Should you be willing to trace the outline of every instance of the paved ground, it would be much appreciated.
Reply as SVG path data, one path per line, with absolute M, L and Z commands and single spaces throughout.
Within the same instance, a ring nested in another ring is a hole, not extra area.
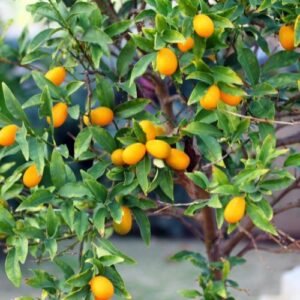
M 126 266 L 119 268 L 126 281 L 128 288 L 132 294 L 134 300 L 176 300 L 182 299 L 176 291 L 185 288 L 193 288 L 193 284 L 197 276 L 197 270 L 192 266 L 187 263 L 171 263 L 167 261 L 167 257 L 174 253 L 183 249 L 198 250 L 203 251 L 203 246 L 198 244 L 193 241 L 180 241 L 153 239 L 151 245 L 148 249 L 141 241 L 124 239 L 115 241 L 119 248 L 137 260 L 138 264 L 134 266 Z M 233 272 L 232 278 L 239 281 L 241 287 L 248 292 L 235 292 L 237 300 L 257 300 L 261 294 L 277 294 L 279 290 L 280 277 L 282 273 L 300 264 L 300 254 L 276 254 L 260 252 L 251 252 L 247 257 L 247 262 L 246 266 L 238 268 Z M 4 273 L 3 260 L 0 265 L 0 300 L 11 300 L 18 296 L 23 295 L 38 296 L 37 291 L 28 288 L 24 286 L 19 290 L 14 288 L 7 280 Z M 23 269 L 26 277 L 29 273 L 29 269 L 35 267 L 27 265 Z

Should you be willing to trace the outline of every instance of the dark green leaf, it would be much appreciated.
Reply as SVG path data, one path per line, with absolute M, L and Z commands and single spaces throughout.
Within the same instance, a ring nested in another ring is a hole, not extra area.
M 136 208 L 133 208 L 132 211 L 135 217 L 137 223 L 140 229 L 141 235 L 146 245 L 150 245 L 151 233 L 150 223 L 148 218 L 144 212 L 140 209 Z

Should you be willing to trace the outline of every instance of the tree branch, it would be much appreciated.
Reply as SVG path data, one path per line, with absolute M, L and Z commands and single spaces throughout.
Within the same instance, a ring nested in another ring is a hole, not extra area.
M 109 0 L 94 0 L 94 1 L 98 6 L 101 11 L 105 14 L 111 18 L 112 22 L 114 22 L 118 20 L 118 16 L 111 1 Z

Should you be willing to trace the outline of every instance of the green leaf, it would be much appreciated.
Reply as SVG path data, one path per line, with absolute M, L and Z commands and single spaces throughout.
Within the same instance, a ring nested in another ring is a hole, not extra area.
M 239 195 L 239 190 L 236 186 L 228 184 L 224 184 L 226 185 L 221 185 L 216 188 L 215 188 L 210 192 L 213 193 L 227 195 Z
M 200 210 L 206 206 L 207 206 L 208 201 L 204 200 L 200 200 L 199 202 L 194 202 L 185 210 L 184 215 L 188 216 L 192 216 Z
M 259 13 L 260 12 L 266 9 L 271 7 L 272 6 L 272 2 L 274 1 L 270 0 L 263 0 L 258 9 Z
M 41 106 L 40 104 L 39 115 L 41 117 L 45 117 L 49 116 L 51 119 L 51 130 L 53 130 L 53 126 L 52 125 L 53 121 L 52 110 L 53 103 L 49 90 L 48 86 L 45 86 L 41 95 L 40 100 Z
M 151 170 L 151 162 L 148 156 L 144 156 L 146 157 L 142 160 L 136 165 L 137 179 L 141 188 L 143 191 L 145 195 L 147 195 L 149 186 L 149 183 L 148 176 Z
M 300 43 L 300 15 L 298 15 L 296 19 L 294 27 L 295 33 L 294 46 L 297 47 L 298 47 L 298 46 Z
M 66 174 L 65 165 L 63 159 L 61 155 L 58 151 L 57 149 L 54 149 L 52 153 L 50 165 L 50 171 L 52 183 L 54 184 L 56 188 L 59 188 L 65 184 L 66 180 Z
M 238 60 L 242 67 L 251 85 L 257 84 L 259 81 L 260 75 L 260 71 L 259 64 L 257 58 L 253 52 L 248 48 L 238 48 Z
M 242 85 L 243 83 L 243 81 L 241 79 L 231 68 L 222 66 L 216 66 L 212 68 L 213 75 L 215 82 L 223 82 L 229 84 L 233 84 Z
M 150 223 L 148 218 L 144 212 L 141 209 L 137 208 L 133 208 L 132 211 L 135 217 L 137 223 L 140 229 L 141 234 L 142 238 L 146 244 L 146 245 L 150 245 L 151 233 Z
M 278 235 L 276 230 L 274 226 L 270 223 L 264 213 L 259 206 L 251 202 L 248 202 L 247 205 L 247 213 L 254 224 L 255 226 L 264 231 L 274 235 Z
M 181 12 L 188 16 L 194 17 L 196 14 L 198 10 L 198 3 L 192 0 L 180 0 L 178 1 L 178 5 L 179 7 Z
M 71 183 L 69 182 L 64 185 L 59 189 L 58 194 L 63 197 L 68 198 L 81 198 L 87 196 L 91 199 L 92 195 L 90 191 L 83 183 L 77 182 Z
M 45 203 L 49 204 L 53 200 L 54 196 L 52 193 L 47 190 L 40 189 L 36 191 L 32 194 L 32 195 L 28 197 L 18 206 L 17 211 L 21 211 L 25 209 L 32 209 L 36 208 L 40 205 Z
M 296 153 L 289 155 L 289 157 L 285 160 L 284 165 L 285 167 L 289 167 L 292 166 L 296 167 L 300 166 L 300 153 Z
M 266 199 L 262 199 L 257 205 L 259 206 L 264 213 L 268 221 L 271 221 L 273 217 L 273 209 L 271 205 Z
M 96 44 L 100 46 L 105 54 L 109 56 L 110 54 L 110 52 L 108 46 L 110 44 L 113 42 L 109 36 L 99 28 L 91 27 L 86 31 L 86 32 L 82 38 L 83 41 L 93 44 Z
M 144 51 L 148 52 L 152 52 L 154 48 L 154 44 L 152 40 L 148 40 L 148 39 L 136 34 L 132 34 L 131 36 L 135 43 L 136 47 L 137 47 Z
M 262 118 L 266 118 L 273 119 L 275 115 L 275 108 L 274 101 L 273 101 L 269 99 L 261 99 L 258 101 L 252 101 L 249 108 L 250 108 L 250 112 L 256 117 Z
M 282 178 L 278 178 L 265 180 L 260 183 L 260 187 L 267 190 L 272 190 L 274 191 L 281 190 L 288 187 L 294 180 L 293 178 L 288 177 L 284 177 Z
M 164 32 L 168 27 L 167 21 L 165 17 L 162 15 L 158 13 L 157 15 L 156 13 L 155 20 L 155 27 L 158 33 L 160 34 Z
M 39 50 L 35 50 L 35 51 L 28 53 L 22 58 L 21 63 L 22 65 L 26 65 L 37 61 L 39 60 L 43 60 L 47 58 L 48 56 L 49 55 L 45 52 Z
M 21 264 L 24 264 L 26 260 L 28 253 L 28 239 L 22 236 L 18 236 L 14 241 L 14 246 L 16 251 L 16 255 L 18 260 Z
M 298 73 L 279 73 L 281 74 L 277 74 L 267 79 L 267 82 L 274 88 L 281 89 L 279 88 L 297 87 L 297 81 L 300 80 L 300 74 Z
M 163 15 L 167 16 L 172 10 L 172 3 L 168 0 L 156 0 L 157 10 L 159 12 Z
M 133 40 L 131 38 L 131 40 L 127 42 L 127 43 L 122 49 L 117 59 L 117 70 L 120 77 L 122 77 L 126 74 L 128 73 L 130 64 L 132 63 L 136 52 L 136 48 Z
M 273 86 L 265 82 L 256 85 L 252 87 L 251 95 L 256 96 L 274 95 L 275 95 L 279 92 L 277 90 L 273 88 Z
M 43 289 L 43 288 L 48 289 L 52 289 L 56 288 L 54 277 L 52 276 L 48 273 L 42 270 L 34 270 L 31 272 L 33 272 L 35 276 L 27 279 L 26 282 L 31 287 Z
M 156 55 L 156 53 L 149 53 L 151 54 L 144 55 L 134 66 L 131 73 L 130 81 L 130 85 L 132 85 L 133 84 L 135 79 L 139 77 L 145 73 L 150 63 L 155 59 Z
M 115 97 L 113 87 L 113 83 L 109 80 L 108 79 L 103 77 L 97 76 L 96 79 L 96 93 L 99 100 L 100 105 L 108 107 L 113 107 Z
M 208 73 L 203 71 L 197 71 L 190 73 L 187 77 L 187 79 L 193 79 L 201 81 L 210 85 L 213 84 L 213 80 L 212 76 Z M 207 88 L 207 86 L 204 87 Z
M 202 135 L 199 140 L 198 143 L 201 152 L 202 152 L 206 159 L 215 164 L 223 167 L 224 165 L 223 159 L 222 156 L 222 149 L 220 144 L 214 137 Z
M 111 198 L 115 198 L 114 197 L 120 195 L 127 195 L 133 192 L 138 186 L 138 182 L 139 181 L 135 180 L 130 183 L 131 184 L 126 185 L 125 186 L 123 182 L 116 184 L 111 191 L 111 195 L 110 193 Z
M 184 174 L 198 186 L 202 188 L 202 189 L 206 189 L 208 187 L 209 183 L 209 181 L 207 177 L 203 172 L 199 171 L 194 171 L 193 173 L 189 173 L 187 172 Z
M 72 81 L 68 83 L 65 88 L 67 91 L 67 95 L 69 96 L 73 94 L 81 88 L 84 84 L 84 82 L 82 81 Z
M 75 274 L 69 278 L 66 282 L 69 285 L 73 287 L 80 287 L 87 286 L 92 277 L 92 270 L 90 269 L 88 269 L 80 273 L 76 274 Z
M 108 131 L 102 128 L 98 127 L 91 127 L 90 129 L 92 133 L 93 137 L 94 140 L 106 151 L 110 153 L 112 153 L 117 147 L 116 143 L 112 136 L 108 133 Z
M 5 261 L 5 271 L 8 278 L 14 286 L 19 288 L 21 284 L 22 275 L 18 259 L 16 249 L 13 248 L 8 251 Z
M 105 186 L 98 182 L 97 181 L 96 179 L 89 179 L 84 181 L 85 183 L 93 194 L 98 203 L 100 202 L 104 203 L 106 199 L 107 195 L 107 191 L 105 187 Z
M 208 88 L 209 87 L 205 84 L 201 82 L 199 82 L 194 88 L 189 97 L 188 103 L 186 104 L 191 105 L 195 103 L 198 103 L 202 97 L 203 97 L 205 93 Z
M 212 195 L 212 196 L 208 202 L 207 205 L 208 206 L 212 208 L 222 208 L 222 204 L 218 196 L 216 195 Z
M 61 214 L 63 218 L 66 223 L 70 228 L 73 232 L 74 224 L 74 219 L 75 213 L 73 203 L 70 201 L 65 201 L 61 206 Z
M 189 133 L 195 135 L 202 136 L 209 135 L 207 136 L 221 137 L 223 136 L 222 132 L 218 130 L 215 126 L 208 124 L 200 122 L 191 122 L 185 127 L 181 130 L 185 133 Z
M 118 35 L 126 31 L 131 26 L 132 22 L 131 20 L 121 20 L 123 21 L 116 22 L 109 26 L 105 29 L 105 32 L 108 36 L 113 37 Z
M 98 69 L 101 61 L 102 55 L 103 57 L 103 51 L 101 47 L 97 45 L 93 44 L 95 45 L 90 45 L 91 51 L 90 49 L 91 53 L 91 57 L 95 68 Z
M 272 71 L 270 70 L 275 70 L 292 65 L 296 63 L 300 56 L 300 54 L 296 52 L 290 51 L 280 51 L 276 53 L 269 57 L 268 61 L 264 64 L 262 71 L 265 73 Z
M 112 242 L 106 239 L 101 239 L 99 240 L 98 240 L 100 244 L 102 249 L 106 250 L 108 252 L 112 255 L 118 256 L 123 258 L 125 262 L 130 264 L 134 264 L 136 263 L 135 260 L 129 257 L 116 248 L 112 243 Z
M 101 207 L 97 209 L 94 214 L 93 219 L 94 226 L 95 226 L 101 236 L 104 236 L 105 230 L 105 220 L 107 216 L 107 211 L 105 208 Z
M 13 217 L 9 211 L 5 208 L 4 207 L 0 207 L 0 232 L 6 234 L 12 234 L 13 232 L 12 230 L 15 225 L 15 221 Z
M 167 29 L 166 31 L 165 29 L 162 35 L 163 40 L 168 43 L 184 43 L 186 40 L 186 38 L 180 33 L 178 31 L 172 30 Z
M 75 120 L 78 120 L 80 113 L 80 106 L 78 105 L 73 105 L 75 106 L 70 106 L 68 109 L 68 113 L 71 118 Z
M 27 136 L 27 130 L 23 123 L 22 128 L 18 130 L 16 136 L 16 140 L 19 145 L 23 155 L 26 161 L 30 160 L 29 159 L 29 145 L 26 138 Z
M 225 285 L 226 284 L 222 281 L 215 281 L 213 284 L 212 292 L 221 297 L 224 299 L 228 298 L 227 297 L 227 293 Z
M 67 279 L 74 275 L 74 271 L 70 264 L 65 261 L 65 259 L 59 257 L 55 257 L 54 262 L 63 272 L 65 276 L 63 277 L 66 279 Z
M 273 158 L 272 157 L 272 153 L 274 152 L 276 145 L 276 141 L 274 136 L 272 135 L 268 135 L 264 140 L 259 152 L 258 157 L 259 160 L 265 165 L 269 163 Z
M 229 19 L 219 15 L 215 14 L 209 14 L 209 15 L 213 21 L 214 22 L 214 26 L 220 28 L 234 28 L 234 26 L 232 22 Z
M 220 185 L 228 184 L 229 182 L 228 175 L 227 177 L 226 173 L 219 168 L 215 166 L 212 169 L 212 175 L 213 181 L 214 181 Z
M 186 298 L 193 299 L 199 298 L 201 295 L 201 293 L 199 291 L 195 290 L 188 290 L 184 289 L 186 290 L 180 290 L 179 292 L 181 296 Z
M 16 120 L 21 120 L 28 126 L 30 126 L 30 124 L 24 111 L 20 103 L 15 97 L 9 87 L 3 82 L 2 85 L 2 89 L 5 101 L 6 106 L 8 110 Z
M 47 29 L 46 29 L 40 32 L 33 38 L 28 47 L 28 52 L 32 52 L 34 51 L 44 44 L 57 30 L 58 29 L 54 29 L 51 28 Z
M 174 200 L 174 185 L 172 171 L 168 169 L 165 168 L 161 170 L 159 174 L 159 185 L 162 190 L 166 196 L 167 195 L 173 202 Z
M 256 181 L 269 172 L 271 170 L 264 168 L 260 168 L 262 169 L 256 168 L 247 168 L 239 172 L 239 174 L 234 177 L 234 181 L 236 186 L 241 185 L 248 183 L 252 181 Z
M 46 222 L 47 234 L 50 238 L 55 236 L 58 229 L 59 223 L 58 217 L 56 215 L 52 207 L 50 206 L 49 206 L 47 211 L 46 218 Z
M 114 222 L 119 223 L 121 222 L 122 218 L 122 209 L 120 203 L 116 201 L 111 201 L 108 206 L 109 211 L 112 218 Z
M 83 211 L 81 211 L 76 213 L 75 218 L 74 225 L 74 229 L 76 233 L 79 240 L 82 241 L 88 229 L 89 223 L 89 221 L 87 213 Z
M 45 242 L 45 248 L 48 250 L 46 251 L 50 254 L 49 255 L 52 262 L 55 257 L 57 253 L 58 247 L 56 239 L 46 239 Z
M 130 101 L 127 101 L 116 106 L 115 111 L 114 109 L 115 115 L 116 117 L 121 118 L 128 118 L 132 117 L 141 112 L 145 110 L 145 107 L 151 102 L 147 99 L 141 98 L 133 100 Z
M 145 144 L 146 142 L 146 135 L 142 128 L 137 121 L 134 120 L 133 123 L 133 131 L 139 142 Z
M 75 159 L 78 159 L 80 156 L 82 154 L 88 150 L 91 142 L 92 136 L 91 131 L 88 129 L 90 128 L 84 128 L 84 129 L 80 131 L 78 135 L 76 137 L 74 147 L 74 155 Z

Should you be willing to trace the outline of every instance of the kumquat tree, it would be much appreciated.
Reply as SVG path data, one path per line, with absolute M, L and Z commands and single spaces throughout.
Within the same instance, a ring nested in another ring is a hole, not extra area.
M 135 299 L 134 292 L 126 289 L 126 279 L 118 271 L 119 264 L 133 264 L 135 260 L 118 249 L 110 239 L 112 235 L 127 235 L 136 222 L 145 244 L 149 244 L 151 236 L 150 215 L 171 216 L 185 224 L 205 246 L 206 254 L 183 250 L 170 258 L 176 262 L 189 261 L 199 269 L 199 277 L 191 279 L 191 288 L 179 287 L 181 297 L 206 300 L 235 299 L 232 292 L 239 284 L 230 279 L 232 268 L 244 262 L 243 255 L 248 251 L 267 247 L 263 242 L 268 241 L 283 251 L 299 248 L 299 242 L 273 222 L 276 215 L 300 207 L 300 202 L 287 202 L 284 197 L 300 186 L 300 155 L 296 147 L 300 140 L 300 92 L 299 52 L 297 48 L 300 43 L 300 2 L 293 0 L 224 0 L 214 1 L 192 0 L 124 0 L 120 3 L 107 0 L 38 0 L 27 7 L 35 21 L 43 24 L 43 29 L 31 39 L 25 29 L 15 45 L 9 45 L 2 36 L 0 47 L 0 64 L 19 71 L 18 93 L 11 87 L 9 79 L 3 79 L 0 96 L 0 157 L 1 191 L 0 224 L 1 244 L 5 253 L 5 271 L 9 280 L 18 288 L 22 282 L 41 290 L 41 299 Z M 22 266 L 28 259 L 50 262 L 62 271 L 53 275 L 37 265 L 29 278 L 22 277 Z M 77 246 L 80 252 L 78 266 L 70 265 L 67 258 Z M 186 199 L 178 198 L 173 189 L 179 185 L 186 193 Z M 61 142 L 62 135 L 72 139 L 71 147 Z M 70 133 L 65 125 L 71 121 L 77 134 Z M 31 95 L 25 99 L 19 91 L 30 89 Z M 34 299 L 23 296 L 20 300 Z

